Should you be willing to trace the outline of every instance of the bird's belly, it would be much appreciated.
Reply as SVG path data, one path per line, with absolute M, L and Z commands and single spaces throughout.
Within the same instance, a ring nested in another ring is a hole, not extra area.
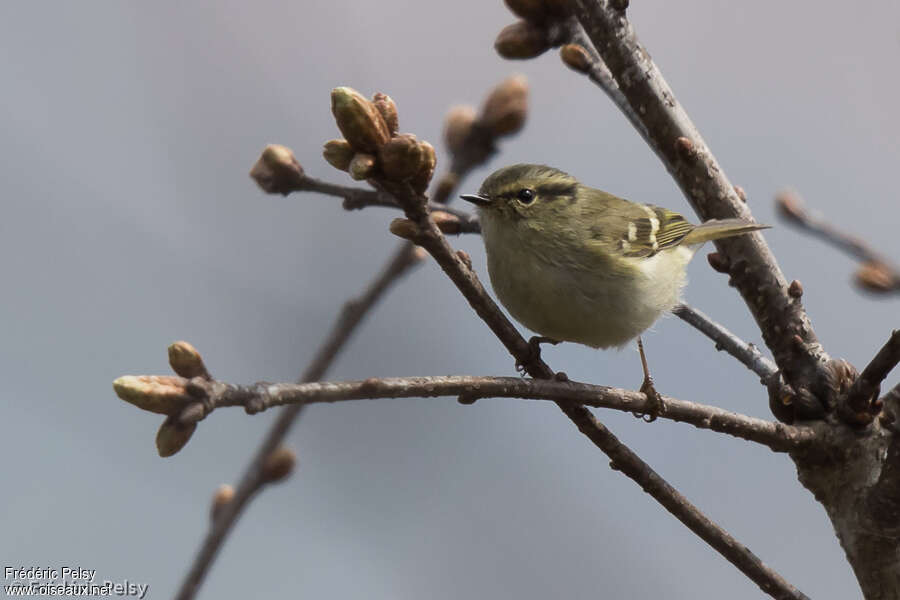
M 538 259 L 526 261 L 519 255 L 512 264 L 501 256 L 488 256 L 489 273 L 495 293 L 514 318 L 538 334 L 561 340 L 603 348 L 623 345 L 651 326 L 662 313 L 669 310 L 678 302 L 684 282 L 683 269 L 678 269 L 674 276 L 668 276 L 669 270 L 657 269 L 652 259 L 645 259 L 636 273 L 614 273 L 600 274 L 595 270 L 574 268 L 570 265 L 557 265 Z

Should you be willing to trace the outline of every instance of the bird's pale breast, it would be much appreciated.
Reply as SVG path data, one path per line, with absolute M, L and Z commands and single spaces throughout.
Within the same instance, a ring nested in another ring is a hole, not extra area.
M 481 219 L 490 277 L 495 293 L 514 318 L 536 333 L 559 340 L 570 341 L 601 348 L 623 345 L 651 326 L 662 313 L 671 309 L 679 300 L 685 281 L 685 266 L 693 254 L 693 248 L 687 247 L 661 252 L 653 257 L 629 259 L 615 270 L 590 264 L 602 259 L 561 238 L 534 240 L 534 234 L 517 227 L 500 226 L 489 217 Z

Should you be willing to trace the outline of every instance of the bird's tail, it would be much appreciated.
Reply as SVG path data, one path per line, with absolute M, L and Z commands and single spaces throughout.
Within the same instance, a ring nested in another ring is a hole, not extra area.
M 732 218 L 728 219 L 715 219 L 707 221 L 693 228 L 682 241 L 682 244 L 692 245 L 698 244 L 717 239 L 739 235 L 751 232 L 758 230 L 770 228 L 770 225 L 763 225 L 751 222 L 747 220 L 738 218 Z

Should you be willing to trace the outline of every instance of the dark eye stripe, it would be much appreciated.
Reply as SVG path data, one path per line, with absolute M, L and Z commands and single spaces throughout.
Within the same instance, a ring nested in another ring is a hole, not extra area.
M 550 183 L 541 185 L 537 187 L 538 195 L 542 198 L 552 199 L 554 197 L 570 197 L 575 195 L 577 187 L 577 184 L 562 182 L 557 183 Z

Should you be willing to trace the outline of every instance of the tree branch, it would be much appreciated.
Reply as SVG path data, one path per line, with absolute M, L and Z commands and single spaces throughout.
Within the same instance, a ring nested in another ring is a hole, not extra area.
M 369 207 L 380 207 L 396 209 L 401 209 L 392 195 L 383 192 L 336 184 L 317 179 L 304 175 L 289 192 L 314 192 L 344 199 L 343 208 L 347 210 L 358 210 Z M 451 199 L 445 196 L 442 200 L 429 203 L 429 210 L 435 213 L 442 212 L 454 217 L 458 224 L 456 233 L 480 233 L 480 224 L 477 216 L 468 211 L 448 206 L 444 203 Z M 451 178 L 456 179 L 460 177 L 458 173 L 451 170 L 441 181 L 445 181 Z M 439 185 L 437 189 L 448 189 Z
M 266 483 L 261 473 L 266 459 L 284 438 L 304 406 L 299 404 L 290 406 L 283 410 L 258 449 L 253 460 L 244 473 L 233 498 L 219 513 L 209 530 L 177 595 L 177 600 L 190 600 L 195 596 L 228 533 L 253 495 Z M 332 330 L 300 378 L 300 382 L 309 382 L 321 379 L 362 320 L 395 282 L 422 258 L 418 247 L 407 241 L 400 245 L 377 276 L 371 282 L 360 297 L 346 302 Z M 434 194 L 436 202 L 429 204 L 433 209 L 453 216 L 459 223 L 457 233 L 480 232 L 478 220 L 473 215 L 446 206 L 461 179 L 471 170 L 486 162 L 496 151 L 496 140 L 503 135 L 513 134 L 513 129 L 499 134 L 476 121 L 452 152 L 451 168 L 438 180 Z M 251 175 L 266 192 L 286 194 L 295 191 L 312 191 L 344 198 L 344 208 L 350 210 L 367 206 L 397 207 L 396 198 L 382 192 L 333 184 L 307 177 L 291 152 L 288 160 L 276 171 L 277 185 L 272 188 L 265 175 L 272 176 L 271 166 L 260 174 L 251 170 Z M 526 107 L 522 105 L 517 107 L 524 123 Z M 495 94 L 509 83 L 505 81 L 491 91 Z
M 900 361 L 900 330 L 894 330 L 889 339 L 864 369 L 856 379 L 848 391 L 846 397 L 846 404 L 855 412 L 864 412 L 869 410 L 872 402 L 876 399 L 880 389 L 880 384 Z
M 862 263 L 856 275 L 857 284 L 872 292 L 900 292 L 900 269 L 886 257 L 875 250 L 864 239 L 843 231 L 830 223 L 821 215 L 807 210 L 803 201 L 798 194 L 790 191 L 783 191 L 776 196 L 776 205 L 785 221 L 825 241 L 857 259 Z
M 623 10 L 613 9 L 608 1 L 572 0 L 576 15 L 598 53 L 612 74 L 620 89 L 648 133 L 650 143 L 702 219 L 737 217 L 752 220 L 752 215 L 731 184 L 649 55 L 640 44 Z M 820 382 L 825 381 L 827 356 L 816 338 L 808 318 L 800 302 L 788 294 L 788 285 L 774 257 L 761 235 L 755 233 L 715 242 L 725 260 L 723 266 L 731 276 L 730 283 L 738 289 L 758 324 L 766 344 L 772 351 L 776 363 L 795 388 L 809 387 L 819 399 L 819 407 L 794 404 L 820 416 L 832 392 Z M 799 336 L 800 344 L 795 343 L 794 336 Z
M 189 600 L 195 596 L 220 548 L 249 501 L 266 483 L 263 473 L 263 467 L 267 458 L 283 440 L 302 411 L 304 405 L 298 404 L 284 408 L 270 429 L 241 478 L 233 497 L 221 510 L 211 525 L 176 596 L 176 600 Z M 410 244 L 403 244 L 359 297 L 345 303 L 331 331 L 300 378 L 301 383 L 321 379 L 330 367 L 336 357 L 366 315 L 388 290 L 418 259 Z
M 765 565 L 751 552 L 705 515 L 669 484 L 594 417 L 587 408 L 557 401 L 559 407 L 594 444 L 610 457 L 612 466 L 632 479 L 692 531 L 714 548 L 764 590 L 774 596 L 786 598 L 807 598 L 778 574 Z M 387 181 L 377 181 L 379 185 L 394 196 L 403 207 L 406 215 L 420 230 L 412 239 L 429 252 L 466 298 L 474 309 L 527 372 L 537 379 L 551 379 L 556 375 L 538 356 L 534 356 L 528 344 L 488 295 L 474 273 L 451 247 L 428 214 L 425 202 L 408 185 Z
M 388 398 L 408 398 L 458 396 L 461 402 L 468 404 L 484 398 L 516 398 L 534 400 L 550 400 L 570 405 L 582 405 L 634 413 L 647 411 L 651 404 L 644 393 L 616 388 L 569 381 L 478 376 L 434 376 L 401 378 L 372 378 L 361 381 L 319 382 L 292 384 L 263 382 L 247 386 L 204 380 L 184 380 L 183 385 L 202 390 L 206 410 L 202 413 L 192 413 L 192 423 L 201 420 L 218 407 L 242 406 L 249 415 L 279 406 Z M 788 426 L 693 402 L 664 397 L 666 410 L 660 417 L 733 436 L 765 445 L 776 451 L 786 452 L 806 447 L 817 439 L 814 430 L 806 427 Z
M 700 311 L 686 304 L 679 304 L 671 311 L 677 316 L 714 341 L 717 350 L 723 350 L 737 359 L 760 377 L 763 384 L 767 384 L 778 371 L 777 367 L 773 362 L 763 355 L 755 345 L 745 342 L 721 325 Z

